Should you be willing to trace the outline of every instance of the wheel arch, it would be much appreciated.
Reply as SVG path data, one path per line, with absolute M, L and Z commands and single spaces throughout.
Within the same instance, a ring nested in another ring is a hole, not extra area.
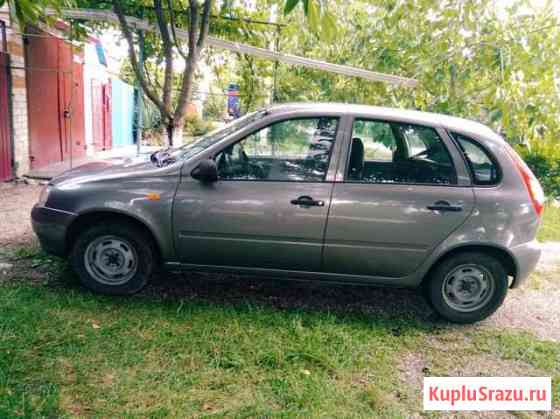
M 97 210 L 95 211 L 87 212 L 79 215 L 69 226 L 66 235 L 66 253 L 68 254 L 71 250 L 80 232 L 94 223 L 109 221 L 114 222 L 122 222 L 131 224 L 144 232 L 152 240 L 156 254 L 156 259 L 159 265 L 163 260 L 161 243 L 158 241 L 157 237 L 147 223 L 135 216 L 130 214 L 125 214 L 117 211 L 105 210 Z
M 429 280 L 431 274 L 438 265 L 444 260 L 457 254 L 470 251 L 475 252 L 479 252 L 488 254 L 496 258 L 502 265 L 506 271 L 508 276 L 512 276 L 514 278 L 511 284 L 514 285 L 518 271 L 518 267 L 514 257 L 507 249 L 493 245 L 481 244 L 465 244 L 449 249 L 438 257 L 431 265 L 422 279 L 421 284 L 422 284 Z

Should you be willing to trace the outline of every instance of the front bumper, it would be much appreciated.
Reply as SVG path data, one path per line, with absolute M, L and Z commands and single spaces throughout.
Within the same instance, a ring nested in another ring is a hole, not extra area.
M 68 228 L 78 215 L 70 212 L 35 205 L 31 213 L 32 227 L 40 242 L 42 248 L 48 253 L 60 256 L 66 256 L 67 246 L 66 240 Z
M 511 285 L 511 288 L 516 288 L 525 283 L 537 265 L 541 254 L 541 248 L 539 243 L 535 240 L 509 249 L 513 255 L 516 262 L 517 272 L 514 280 Z

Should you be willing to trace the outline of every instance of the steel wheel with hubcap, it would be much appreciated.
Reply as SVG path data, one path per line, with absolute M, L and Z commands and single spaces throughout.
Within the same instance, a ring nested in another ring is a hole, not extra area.
M 109 223 L 91 227 L 83 231 L 79 234 L 73 247 L 71 259 L 73 267 L 83 284 L 94 291 L 114 295 L 126 295 L 135 293 L 144 287 L 153 273 L 155 266 L 155 248 L 154 243 L 148 232 L 133 223 L 124 221 L 120 223 Z
M 481 265 L 473 264 L 459 266 L 447 275 L 444 280 L 442 286 L 443 297 L 448 305 L 458 311 L 465 312 L 474 311 L 484 306 L 491 298 L 494 288 L 494 279 L 491 273 Z
M 102 236 L 90 243 L 85 252 L 84 257 L 84 263 L 87 270 L 98 282 L 108 285 L 120 285 L 126 283 L 133 277 L 136 272 L 138 258 L 135 249 L 124 239 L 112 236 Z
M 466 251 L 461 253 L 457 253 L 442 260 L 432 271 L 424 284 L 428 299 L 432 306 L 442 317 L 453 322 L 462 323 L 472 323 L 483 319 L 491 315 L 503 302 L 507 293 L 508 285 L 508 279 L 507 274 L 500 260 L 490 254 L 472 251 Z

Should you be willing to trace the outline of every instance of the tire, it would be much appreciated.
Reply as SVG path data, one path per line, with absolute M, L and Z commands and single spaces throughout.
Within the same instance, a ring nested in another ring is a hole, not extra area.
M 477 322 L 490 316 L 500 307 L 506 296 L 508 288 L 508 279 L 506 271 L 500 261 L 494 257 L 480 252 L 464 252 L 449 257 L 438 264 L 431 273 L 425 286 L 425 293 L 429 302 L 436 312 L 444 318 L 455 323 L 467 324 Z
M 82 284 L 94 292 L 111 295 L 131 295 L 141 290 L 148 282 L 156 267 L 156 256 L 155 247 L 151 238 L 147 234 L 132 223 L 120 222 L 118 223 L 108 223 L 91 227 L 81 232 L 74 244 L 71 254 L 71 264 Z

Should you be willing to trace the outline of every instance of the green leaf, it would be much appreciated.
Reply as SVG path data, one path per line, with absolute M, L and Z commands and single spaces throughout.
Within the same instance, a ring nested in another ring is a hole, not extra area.
M 318 32 L 320 16 L 319 15 L 319 5 L 314 1 L 309 1 L 308 4 L 308 9 L 307 16 L 308 22 L 310 27 L 313 32 Z
M 16 3 L 15 10 L 19 21 L 22 22 L 36 21 L 38 17 L 38 13 L 37 6 L 27 0 L 21 0 Z
M 286 0 L 285 6 L 284 9 L 284 15 L 288 15 L 297 5 L 300 1 L 301 0 Z
M 327 42 L 331 42 L 335 38 L 336 32 L 336 20 L 333 14 L 328 12 L 324 12 L 321 23 L 322 35 L 323 39 Z

